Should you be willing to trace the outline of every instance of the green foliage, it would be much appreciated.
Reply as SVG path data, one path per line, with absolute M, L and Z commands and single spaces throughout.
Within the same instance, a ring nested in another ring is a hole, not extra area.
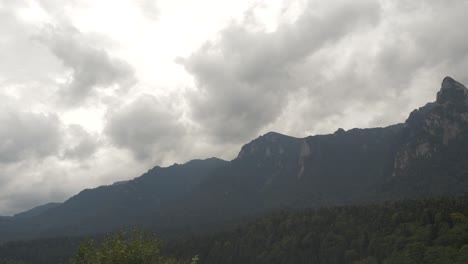
M 65 263 L 62 255 L 58 258 L 46 260 L 44 255 L 53 256 L 52 247 L 61 252 L 66 248 L 56 246 L 67 243 L 75 250 L 72 264 L 179 264 L 178 260 L 193 264 L 201 263 L 206 264 L 290 264 L 314 263 L 329 264 L 333 263 L 354 264 L 411 264 L 418 263 L 441 264 L 468 264 L 468 195 L 457 197 L 449 197 L 410 201 L 390 202 L 374 205 L 333 207 L 329 208 L 279 211 L 248 224 L 227 232 L 178 240 L 164 245 L 155 237 L 135 231 L 128 234 L 122 233 L 108 236 L 104 239 L 88 240 L 82 243 L 77 251 L 78 245 L 70 239 L 50 240 L 39 240 L 35 242 L 20 242 L 0 246 L 0 258 L 5 257 L 14 260 L 21 260 L 28 264 L 38 264 Z M 26 252 L 36 252 L 36 259 L 24 258 Z M 14 262 L 0 262 L 0 264 L 18 264 Z
M 191 264 L 197 264 L 199 260 L 199 258 L 197 254 L 196 256 L 192 258 Z
M 327 264 L 337 263 L 352 264 L 412 264 L 416 263 L 445 264 L 457 264 L 468 263 L 468 222 L 466 218 L 468 214 L 468 195 L 458 197 L 449 197 L 410 201 L 390 202 L 376 205 L 335 207 L 331 208 L 296 210 L 286 210 L 275 213 L 232 231 L 204 237 L 196 237 L 172 243 L 165 251 L 175 256 L 186 257 L 198 253 L 204 264 L 250 264 L 316 263 Z
M 139 231 L 134 231 L 129 234 L 122 232 L 113 235 L 109 235 L 99 244 L 98 244 L 92 240 L 88 240 L 82 243 L 79 247 L 77 254 L 71 262 L 73 264 L 158 264 L 175 264 L 179 263 L 175 259 L 162 256 L 160 252 L 161 243 L 155 236 L 147 235 Z

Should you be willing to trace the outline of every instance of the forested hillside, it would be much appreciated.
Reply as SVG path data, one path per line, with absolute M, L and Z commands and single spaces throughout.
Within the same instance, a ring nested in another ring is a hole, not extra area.
M 232 231 L 207 237 L 198 237 L 172 243 L 166 249 L 175 256 L 188 256 L 199 254 L 201 262 L 205 264 L 253 263 L 257 264 L 306 263 L 336 264 L 341 263 L 383 263 L 387 264 L 422 263 L 428 264 L 433 263 L 461 264 L 468 263 L 468 195 L 456 198 L 449 197 L 386 203 L 374 205 L 337 207 L 296 211 L 280 211 Z
M 343 263 L 353 263 L 357 264 L 368 263 L 402 264 L 407 263 L 451 263 L 461 264 L 468 263 L 468 194 L 458 197 L 445 197 L 420 200 L 410 200 L 362 206 L 351 206 L 298 210 L 282 210 L 259 219 L 249 224 L 240 225 L 236 228 L 212 235 L 204 235 L 166 242 L 162 254 L 172 256 L 176 259 L 189 260 L 198 254 L 201 263 L 205 264 L 286 263 L 318 263 L 322 264 Z M 13 260 L 19 260 L 33 264 L 53 264 L 64 263 L 77 252 L 79 238 L 58 238 L 52 239 L 21 242 L 11 242 L 0 246 L 0 256 Z

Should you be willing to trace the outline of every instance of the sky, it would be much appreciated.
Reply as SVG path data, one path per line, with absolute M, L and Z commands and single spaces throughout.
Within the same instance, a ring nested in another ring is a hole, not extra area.
M 460 0 L 321 0 L 251 0 L 247 1 L 209 0 L 0 0 L 0 215 L 11 215 L 48 202 L 61 202 L 82 190 L 136 177 L 157 165 L 166 166 L 198 158 L 218 157 L 228 160 L 235 158 L 242 145 L 271 130 L 298 137 L 331 133 L 339 129 L 378 127 L 403 122 L 412 110 L 434 100 L 443 78 L 448 75 L 468 85 L 468 35 L 465 28 L 468 11 L 468 1 Z

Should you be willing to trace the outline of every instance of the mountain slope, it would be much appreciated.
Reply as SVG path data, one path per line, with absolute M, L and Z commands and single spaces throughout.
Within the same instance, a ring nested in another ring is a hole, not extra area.
M 14 215 L 15 218 L 27 218 L 35 216 L 42 214 L 48 210 L 56 207 L 62 204 L 60 203 L 49 203 L 39 206 L 33 208 L 24 212 L 19 213 Z
M 247 225 L 242 225 L 233 230 L 207 236 L 191 237 L 168 244 L 165 251 L 177 256 L 186 258 L 198 254 L 201 262 L 208 264 L 213 263 L 237 264 L 286 263 L 386 263 L 391 264 L 414 263 L 467 263 L 468 259 L 468 231 L 468 218 L 468 195 L 457 197 L 442 197 L 418 200 L 409 200 L 361 206 L 351 206 L 298 210 L 282 210 L 260 218 Z
M 145 214 L 148 210 L 157 212 L 163 207 L 175 200 L 188 194 L 214 170 L 225 165 L 228 162 L 215 158 L 203 160 L 194 160 L 182 165 L 175 164 L 166 168 L 156 167 L 139 177 L 127 182 L 107 186 L 103 186 L 93 189 L 87 189 L 72 197 L 62 204 L 31 217 L 20 217 L 10 218 L 0 222 L 0 240 L 25 239 L 50 236 L 91 234 L 109 231 L 119 228 L 141 223 L 140 214 Z
M 464 264 L 468 263 L 468 231 L 468 194 L 456 197 L 450 196 L 374 204 L 361 206 L 344 206 L 315 209 L 279 210 L 250 222 L 222 232 L 198 236 L 189 236 L 173 241 L 167 241 L 163 245 L 162 254 L 189 260 L 197 254 L 201 263 L 245 264 L 250 263 L 295 263 L 386 263 L 390 264 L 415 263 L 447 263 Z M 51 264 L 68 263 L 68 259 L 76 254 L 79 242 L 82 238 L 52 238 L 30 241 L 10 242 L 0 246 L 0 257 L 35 264 Z
M 220 169 L 195 190 L 191 199 L 181 202 L 166 214 L 172 221 L 161 221 L 171 225 L 166 228 L 185 225 L 184 215 L 189 215 L 191 224 L 202 226 L 208 222 L 215 223 L 257 215 L 263 212 L 279 208 L 320 206 L 355 202 L 362 198 L 362 193 L 367 191 L 380 184 L 392 174 L 393 158 L 397 150 L 401 125 L 386 128 L 366 129 L 354 129 L 347 132 L 340 131 L 331 135 L 315 136 L 302 139 L 294 138 L 275 133 L 269 133 L 256 139 L 243 147 L 238 156 L 227 166 Z
M 363 203 L 376 201 L 428 196 L 447 193 L 460 193 L 468 190 L 468 144 L 467 118 L 468 114 L 468 90 L 462 85 L 447 76 L 444 80 L 436 101 L 411 113 L 405 123 L 382 128 L 366 129 L 339 130 L 333 134 L 307 137 L 302 139 L 289 137 L 276 133 L 269 133 L 254 140 L 242 148 L 237 158 L 211 176 L 195 190 L 190 199 L 180 202 L 165 213 L 162 219 L 154 219 L 165 228 L 172 228 L 187 225 L 186 219 L 190 218 L 190 224 L 201 227 L 205 225 L 250 216 L 254 216 L 266 211 L 287 207 L 308 207 Z M 431 154 L 427 155 L 424 148 L 431 145 Z
M 81 192 L 63 204 L 36 216 L 25 219 L 0 219 L 0 238 L 6 240 L 61 235 L 77 235 L 109 231 L 119 227 L 137 225 L 169 234 L 178 231 L 187 232 L 212 228 L 226 222 L 259 215 L 267 211 L 288 207 L 314 207 L 358 203 L 464 192 L 468 187 L 468 89 L 448 76 L 444 81 L 435 101 L 412 112 L 405 123 L 382 128 L 339 130 L 333 134 L 296 138 L 270 132 L 243 146 L 237 158 L 229 162 L 213 159 L 202 161 L 193 161 L 183 165 L 176 165 L 166 168 L 157 167 L 135 180 Z

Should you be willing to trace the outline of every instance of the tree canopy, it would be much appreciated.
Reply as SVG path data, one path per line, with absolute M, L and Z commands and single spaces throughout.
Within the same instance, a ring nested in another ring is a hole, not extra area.
M 75 256 L 71 261 L 71 264 L 157 264 L 177 264 L 182 263 L 173 258 L 162 256 L 160 251 L 161 245 L 160 240 L 153 235 L 149 235 L 135 230 L 127 234 L 123 231 L 115 234 L 106 236 L 104 240 L 100 243 L 96 243 L 92 238 L 81 243 Z

